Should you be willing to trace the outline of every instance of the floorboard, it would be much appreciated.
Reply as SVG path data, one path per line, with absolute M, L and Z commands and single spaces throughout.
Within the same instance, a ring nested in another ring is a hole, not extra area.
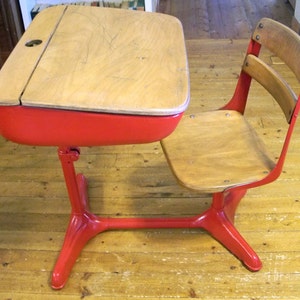
M 280 0 L 266 0 L 262 1 L 258 0 L 205 0 L 160 0 L 160 11 L 177 17 L 182 21 L 186 39 L 215 38 L 230 38 L 235 39 L 244 38 L 248 38 L 256 23 L 263 17 L 267 17 L 272 18 L 290 27 L 292 22 L 293 11 L 292 7 L 288 1 Z

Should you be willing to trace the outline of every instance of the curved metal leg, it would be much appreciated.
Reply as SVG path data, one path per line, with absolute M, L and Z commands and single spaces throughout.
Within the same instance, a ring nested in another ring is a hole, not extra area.
M 56 289 L 60 289 L 65 285 L 72 268 L 76 261 L 81 251 L 89 240 L 96 235 L 106 229 L 106 225 L 99 218 L 88 211 L 88 205 L 87 182 L 85 177 L 81 174 L 76 175 L 73 162 L 77 160 L 79 156 L 79 149 L 61 148 L 63 149 L 59 149 L 59 155 L 62 165 L 69 194 L 69 197 L 72 209 L 69 223 L 62 249 L 59 256 L 52 274 L 52 288 Z
M 233 224 L 236 209 L 241 199 L 245 194 L 246 190 L 234 190 L 223 193 L 214 194 L 211 207 L 201 215 L 190 217 L 168 218 L 101 218 L 91 213 L 88 207 L 87 182 L 84 176 L 81 174 L 76 175 L 73 162 L 79 158 L 79 149 L 75 148 L 59 148 L 59 155 L 61 162 L 67 187 L 72 210 L 68 227 L 63 245 L 52 275 L 52 288 L 59 289 L 64 286 L 75 262 L 88 241 L 99 233 L 109 229 L 166 228 L 203 228 L 235 255 L 252 271 L 256 271 L 260 269 L 262 265 L 260 260 L 257 255 L 235 228 Z
M 256 271 L 261 270 L 262 264 L 258 256 L 233 225 L 234 214 L 238 204 L 247 191 L 241 190 L 239 191 L 233 191 L 226 194 L 221 193 L 213 195 L 213 202 L 211 207 L 205 212 L 201 218 L 201 226 L 206 230 L 217 240 L 245 264 L 246 267 L 252 271 Z
M 86 214 L 80 215 L 72 214 L 65 237 L 65 239 L 59 256 L 52 274 L 52 280 L 51 285 L 53 289 L 60 289 L 64 286 L 75 263 L 82 250 L 88 241 L 96 235 L 106 229 L 102 226 L 101 221 L 95 220 L 95 216 L 87 212 Z
M 234 223 L 234 219 L 236 210 L 241 200 L 245 195 L 247 191 L 248 190 L 242 189 L 238 190 L 232 190 L 228 192 L 225 193 L 224 198 L 224 208 L 223 208 L 226 214 L 226 215 L 231 222 Z

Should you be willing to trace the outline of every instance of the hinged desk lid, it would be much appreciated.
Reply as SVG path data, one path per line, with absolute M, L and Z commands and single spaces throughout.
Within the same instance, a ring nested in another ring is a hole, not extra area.
M 175 18 L 167 15 L 108 8 L 103 8 L 83 6 L 55 6 L 38 14 L 18 44 L 0 73 L 0 101 L 2 105 L 18 105 L 87 111 L 128 114 L 159 115 L 170 115 L 182 112 L 187 107 L 189 99 L 189 84 L 187 58 L 181 23 Z

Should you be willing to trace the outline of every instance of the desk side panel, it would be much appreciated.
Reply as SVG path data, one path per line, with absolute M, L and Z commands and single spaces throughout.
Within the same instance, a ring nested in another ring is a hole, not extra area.
M 54 109 L 36 108 L 21 106 L 5 106 L 0 109 L 0 117 L 1 123 L 0 130 L 0 134 L 8 140 L 21 144 L 41 146 L 94 146 L 135 144 L 148 143 L 158 141 L 164 138 L 173 132 L 182 117 L 182 113 L 170 116 L 147 116 L 106 114 L 87 112 L 70 111 L 59 109 Z

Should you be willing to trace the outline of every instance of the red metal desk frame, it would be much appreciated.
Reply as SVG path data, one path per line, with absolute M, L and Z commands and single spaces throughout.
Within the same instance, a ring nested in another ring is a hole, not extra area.
M 232 224 L 236 206 L 246 191 L 239 191 L 222 196 L 215 196 L 211 208 L 199 216 L 185 218 L 103 218 L 90 213 L 88 202 L 87 181 L 83 174 L 75 174 L 74 162 L 79 159 L 80 153 L 79 147 L 85 146 L 118 145 L 137 143 L 147 143 L 161 140 L 172 132 L 178 123 L 189 101 L 188 80 L 188 74 L 182 29 L 175 21 L 180 40 L 175 38 L 167 43 L 167 53 L 174 56 L 165 67 L 164 81 L 169 75 L 180 74 L 167 90 L 178 96 L 180 86 L 182 102 L 178 103 L 179 111 L 162 115 L 125 113 L 119 114 L 117 107 L 114 113 L 74 110 L 70 110 L 63 106 L 59 108 L 49 102 L 35 105 L 31 102 L 26 104 L 26 100 L 35 101 L 35 87 L 40 85 L 40 75 L 35 76 L 36 81 L 26 99 L 22 98 L 38 69 L 39 74 L 46 75 L 43 84 L 48 87 L 48 74 L 42 70 L 52 67 L 62 50 L 59 46 L 55 56 L 52 52 L 47 56 L 48 46 L 54 43 L 53 50 L 59 45 L 49 24 L 50 35 L 48 40 L 39 45 L 46 45 L 46 49 L 40 52 L 36 51 L 36 58 L 32 58 L 32 53 L 27 49 L 23 48 L 26 38 L 31 37 L 31 31 L 25 33 L 16 53 L 10 61 L 8 71 L 0 78 L 2 90 L 12 80 L 20 75 L 16 67 L 20 68 L 23 61 L 19 54 L 25 54 L 27 59 L 32 65 L 32 69 L 25 65 L 27 73 L 21 76 L 25 86 L 19 86 L 20 90 L 12 88 L 13 101 L 6 103 L 6 96 L 1 96 L 0 117 L 1 121 L 0 134 L 6 138 L 17 143 L 40 146 L 58 146 L 58 155 L 62 166 L 71 205 L 71 215 L 63 246 L 52 275 L 52 288 L 61 289 L 65 284 L 76 260 L 86 243 L 97 234 L 105 230 L 131 228 L 204 228 L 225 245 L 229 245 L 251 270 L 257 270 L 261 267 L 261 263 L 254 252 L 246 242 L 241 245 L 238 234 Z M 141 24 L 144 24 L 146 33 L 153 16 L 157 32 L 165 33 L 156 21 L 162 21 L 166 26 L 165 16 L 154 15 L 135 15 L 137 18 L 141 16 Z M 77 13 L 78 8 L 72 8 L 59 18 L 59 23 L 65 16 L 73 18 L 71 22 L 77 21 L 78 16 L 84 16 L 81 12 Z M 73 27 L 65 23 L 60 33 L 65 43 L 66 29 L 74 33 Z M 48 37 L 47 32 L 43 32 L 43 27 L 36 23 L 33 32 L 37 34 L 43 33 L 44 38 Z M 153 94 L 157 96 L 157 81 L 156 72 L 154 78 L 150 77 L 148 86 L 154 82 Z M 97 24 L 100 11 L 89 10 L 86 17 L 92 15 Z M 52 78 L 77 74 L 73 69 L 62 74 L 54 73 Z M 148 50 L 154 37 L 150 36 L 150 43 L 146 39 L 146 46 L 142 44 L 141 51 Z M 181 56 L 180 66 L 174 51 L 178 45 L 180 49 Z M 133 63 L 140 62 L 145 62 L 143 56 L 134 57 Z M 98 33 L 104 33 L 104 37 L 108 38 L 107 31 L 109 26 L 102 32 L 101 25 Z M 49 91 L 59 95 L 56 84 Z M 68 101 L 73 99 L 76 94 L 70 87 L 72 97 L 67 98 Z M 98 48 L 98 35 L 92 34 L 92 37 L 96 36 L 95 42 Z M 121 20 L 128 22 L 131 16 L 126 17 L 122 11 L 125 17 Z M 133 49 L 137 42 L 130 44 L 129 50 Z M 106 10 L 109 16 L 115 12 Z M 143 22 L 143 16 L 147 17 L 147 23 Z M 140 105 L 145 104 L 141 96 Z M 93 31 L 96 25 L 92 23 L 91 27 Z M 75 39 L 76 45 L 83 45 Z M 114 17 L 119 21 L 119 13 Z M 88 52 L 83 55 L 92 53 L 87 46 Z M 102 71 L 100 67 L 100 72 L 95 75 L 102 75 Z M 90 65 L 94 72 L 93 61 Z M 159 60 L 157 69 L 161 68 Z M 107 20 L 115 20 L 110 16 Z M 95 48 L 93 53 L 99 54 Z M 55 31 L 60 26 L 55 25 Z M 125 68 L 129 69 L 126 61 Z M 107 46 L 111 46 L 111 39 Z M 82 62 L 86 63 L 86 56 Z M 154 96 L 150 92 L 150 99 Z M 54 21 L 51 15 L 50 22 Z M 125 99 L 130 100 L 130 95 Z M 154 51 L 156 59 L 156 47 Z M 41 89 L 42 95 L 45 90 Z M 133 107 L 138 105 L 134 102 Z M 61 11 L 66 9 L 56 9 Z M 148 74 L 146 69 L 144 74 Z M 219 222 L 219 226 L 214 225 Z M 65 92 L 64 88 L 61 93 Z
M 243 190 L 228 194 L 225 199 L 221 196 L 214 198 L 212 206 L 204 213 L 194 217 L 144 218 L 103 218 L 95 215 L 89 210 L 87 186 L 87 181 L 83 174 L 76 174 L 74 163 L 81 156 L 79 147 L 68 145 L 78 145 L 82 146 L 142 143 L 157 141 L 163 138 L 172 132 L 183 114 L 163 117 L 139 116 L 132 116 L 58 110 L 17 106 L 11 107 L 1 107 L 0 112 L 0 118 L 2 122 L 1 134 L 8 139 L 15 142 L 24 144 L 45 146 L 50 145 L 58 145 L 58 155 L 62 166 L 71 206 L 70 220 L 61 251 L 52 274 L 52 288 L 57 289 L 64 287 L 72 268 L 81 252 L 87 242 L 101 232 L 108 230 L 119 229 L 165 228 L 203 228 L 210 232 L 215 238 L 225 245 L 229 245 L 251 270 L 257 270 L 261 268 L 261 263 L 256 254 L 246 242 L 241 246 L 241 241 L 237 238 L 239 234 L 232 225 L 236 208 L 246 191 Z M 119 131 L 120 123 L 123 130 Z

